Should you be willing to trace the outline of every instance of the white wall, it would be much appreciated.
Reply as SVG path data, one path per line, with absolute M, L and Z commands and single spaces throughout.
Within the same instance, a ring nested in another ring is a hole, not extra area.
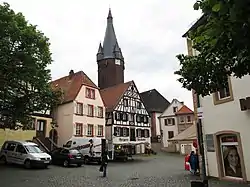
M 155 121 L 156 127 L 156 136 L 160 136 L 161 134 L 161 132 L 160 121 L 158 117 L 163 113 L 155 113 L 155 117 L 156 123 Z
M 74 131 L 75 134 L 75 123 L 83 123 L 83 135 L 86 136 L 87 134 L 87 128 L 88 124 L 90 124 L 94 125 L 94 137 L 96 137 L 97 133 L 97 129 L 98 125 L 102 125 L 104 130 L 103 131 L 104 134 L 103 135 L 105 138 L 105 109 L 104 104 L 101 97 L 98 89 L 93 88 L 82 85 L 82 86 L 75 100 L 75 110 L 76 108 L 76 102 L 82 102 L 84 107 L 83 108 L 83 116 L 78 115 L 74 115 L 73 117 Z M 95 99 L 92 99 L 86 98 L 86 88 L 96 89 L 95 90 Z M 91 117 L 87 116 L 88 108 L 87 109 L 88 104 L 94 106 L 94 117 Z M 103 118 L 96 117 L 97 115 L 97 108 L 98 106 L 103 107 Z
M 230 130 L 235 131 L 240 133 L 243 149 L 243 153 L 246 171 L 248 182 L 250 179 L 250 151 L 249 146 L 250 138 L 249 134 L 250 130 L 250 111 L 241 111 L 240 108 L 239 99 L 249 97 L 250 95 L 250 76 L 246 76 L 241 79 L 231 78 L 232 87 L 234 99 L 233 101 L 222 104 L 216 105 L 213 104 L 213 96 L 207 96 L 202 99 L 203 109 L 204 134 L 212 134 L 221 131 Z M 209 174 L 212 176 L 218 177 L 218 168 L 216 156 L 216 152 L 208 152 L 207 154 Z
M 163 133 L 163 145 L 164 147 L 168 147 L 168 131 L 174 131 L 174 135 L 175 137 L 178 133 L 178 126 L 177 119 L 174 112 L 173 111 L 173 107 L 177 107 L 177 112 L 184 104 L 175 99 L 174 99 L 169 106 L 163 113 L 159 119 L 160 121 L 161 126 Z M 168 118 L 174 118 L 175 120 L 175 125 L 167 125 L 166 127 L 164 120 Z

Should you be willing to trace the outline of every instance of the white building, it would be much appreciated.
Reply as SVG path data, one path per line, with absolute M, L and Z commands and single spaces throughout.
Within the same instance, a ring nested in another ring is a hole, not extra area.
M 118 84 L 118 85 L 101 90 L 101 96 L 104 102 L 106 109 L 106 138 L 109 142 L 109 144 L 113 146 L 115 145 L 130 144 L 136 145 L 135 153 L 145 153 L 145 143 L 151 143 L 150 136 L 151 138 L 151 133 L 149 119 L 149 115 L 140 97 L 140 95 L 133 81 L 130 82 Z
M 209 176 L 216 177 L 220 179 L 231 180 L 250 181 L 250 151 L 249 146 L 250 138 L 249 134 L 250 130 L 250 76 L 244 76 L 241 80 L 234 77 L 229 77 L 228 82 L 228 86 L 218 92 L 211 94 L 210 96 L 200 97 L 193 90 L 194 106 L 194 110 L 197 118 L 197 122 L 201 123 L 205 147 L 205 157 L 207 172 Z M 192 42 L 187 38 L 188 49 L 188 53 L 190 56 L 199 54 L 194 50 L 192 48 Z M 204 21 L 204 16 L 194 24 L 190 30 L 196 27 Z M 184 35 L 186 38 L 187 34 Z
M 56 80 L 51 83 L 54 89 L 58 89 L 63 91 L 63 99 L 62 104 L 58 106 L 57 110 L 55 112 L 55 116 L 58 126 L 55 130 L 54 134 L 58 135 L 58 140 L 57 145 L 61 146 L 67 142 L 71 137 L 105 137 L 105 109 L 104 104 L 100 95 L 99 89 L 90 79 L 84 72 L 80 71 L 76 73 L 71 70 L 69 75 Z
M 169 144 L 168 139 L 170 139 L 177 135 L 178 133 L 178 128 L 177 117 L 175 113 L 184 105 L 184 103 L 177 100 L 178 99 L 173 99 L 171 103 L 159 117 L 160 122 L 162 131 L 162 139 L 163 147 L 169 147 Z M 177 148 L 177 152 L 179 149 L 180 148 Z

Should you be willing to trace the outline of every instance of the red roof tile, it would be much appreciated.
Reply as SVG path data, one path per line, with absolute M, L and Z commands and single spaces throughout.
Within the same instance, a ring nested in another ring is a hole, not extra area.
M 88 86 L 91 87 L 98 89 L 98 88 L 92 81 L 83 71 L 80 71 L 64 77 L 58 79 L 51 82 L 51 85 L 53 89 L 61 89 L 63 92 L 63 99 L 62 103 L 64 103 L 72 101 L 76 98 L 78 93 L 80 90 L 82 85 Z
M 107 88 L 100 91 L 101 95 L 102 98 L 107 111 L 110 111 L 114 109 L 117 105 L 120 100 L 125 92 L 131 84 L 133 82 L 131 81 L 128 82 L 119 84 L 112 87 Z
M 185 105 L 184 105 L 174 114 L 178 114 L 176 115 L 181 114 L 193 114 L 193 111 L 190 109 Z

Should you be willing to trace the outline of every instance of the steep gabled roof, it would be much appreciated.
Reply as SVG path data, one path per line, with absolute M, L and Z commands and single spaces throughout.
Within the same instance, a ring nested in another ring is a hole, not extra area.
M 169 106 L 170 102 L 155 89 L 151 89 L 153 90 L 150 90 L 140 93 L 140 95 L 147 110 L 147 111 L 152 112 L 160 112 L 160 113 L 164 112 L 165 109 Z
M 115 108 L 122 97 L 126 91 L 133 82 L 134 81 L 130 81 L 128 82 L 119 84 L 105 89 L 102 89 L 100 92 L 102 98 L 107 111 L 111 111 Z
M 69 75 L 53 81 L 51 83 L 52 88 L 56 90 L 57 89 L 61 89 L 63 92 L 63 99 L 62 103 L 66 103 L 75 100 L 76 97 L 82 86 L 83 85 L 91 87 L 98 89 L 98 88 L 86 74 L 82 71 L 75 73 L 72 70 L 71 73 Z
M 185 105 L 184 105 L 174 114 L 178 115 L 185 114 L 193 114 L 194 112 L 189 108 Z

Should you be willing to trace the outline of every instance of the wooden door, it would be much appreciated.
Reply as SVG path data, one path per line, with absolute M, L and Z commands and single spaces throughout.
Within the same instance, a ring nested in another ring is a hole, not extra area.
M 37 120 L 36 133 L 36 137 L 45 138 L 46 136 L 46 120 Z
M 133 127 L 131 130 L 130 128 L 130 141 L 136 141 L 135 130 Z

